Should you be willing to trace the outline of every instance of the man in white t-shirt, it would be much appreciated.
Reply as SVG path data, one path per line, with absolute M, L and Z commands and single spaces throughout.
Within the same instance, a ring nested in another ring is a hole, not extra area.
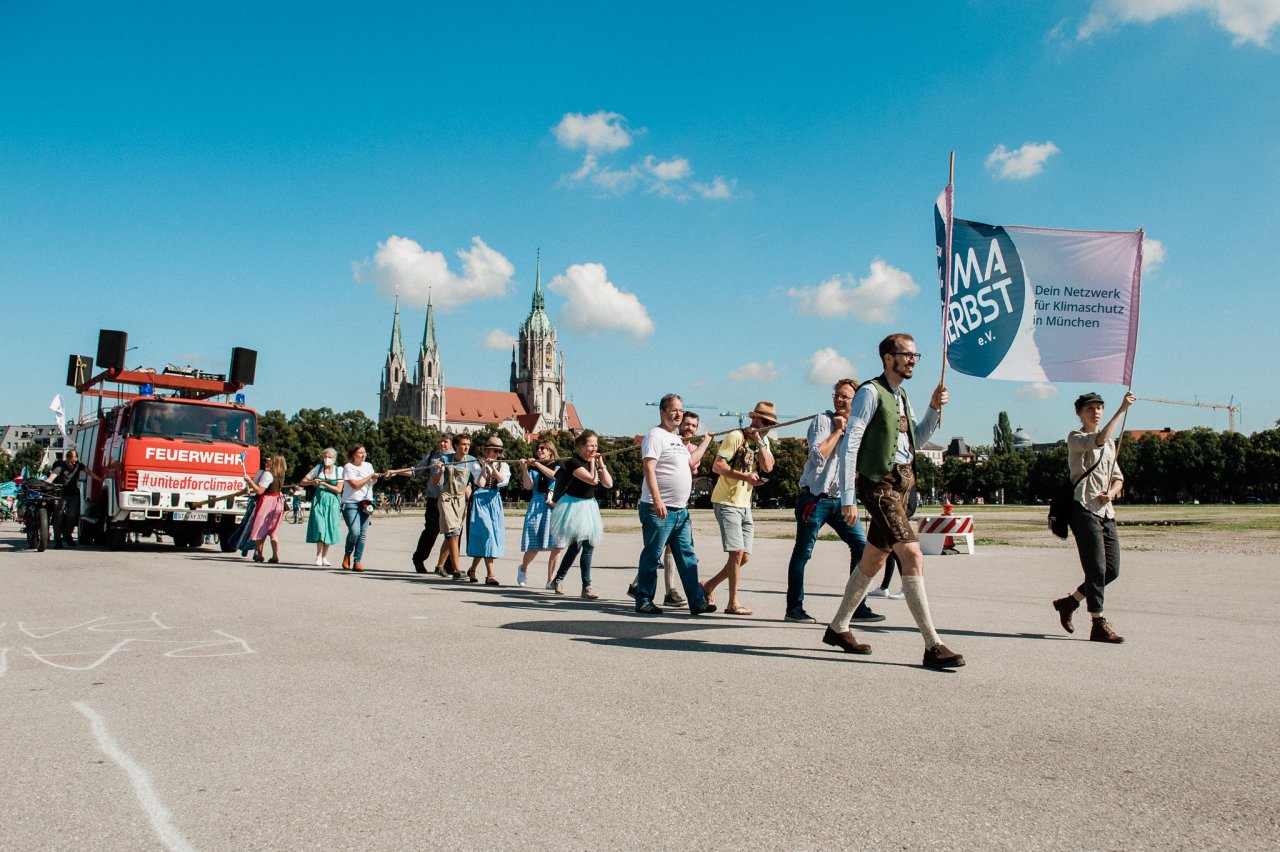
M 683 402 L 677 394 L 667 394 L 660 402 L 660 425 L 653 428 L 643 440 L 642 451 L 644 475 L 638 513 L 642 526 L 643 546 L 636 582 L 636 612 L 658 614 L 664 611 L 653 602 L 657 584 L 657 573 L 664 548 L 670 545 L 692 615 L 699 615 L 716 611 L 715 605 L 708 604 L 697 577 L 697 559 L 693 549 L 688 503 L 693 483 L 689 451 L 677 431 L 683 416 Z

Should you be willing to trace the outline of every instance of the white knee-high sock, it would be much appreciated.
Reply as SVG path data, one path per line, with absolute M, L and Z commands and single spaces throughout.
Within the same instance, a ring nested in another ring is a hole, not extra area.
M 849 630 L 851 616 L 865 596 L 867 591 L 874 579 L 874 576 L 868 577 L 858 568 L 850 574 L 843 597 L 829 626 L 835 632 L 839 633 Z
M 924 584 L 923 576 L 912 576 L 902 575 L 901 580 L 905 599 L 923 637 L 926 649 L 940 643 L 940 639 L 933 625 Z

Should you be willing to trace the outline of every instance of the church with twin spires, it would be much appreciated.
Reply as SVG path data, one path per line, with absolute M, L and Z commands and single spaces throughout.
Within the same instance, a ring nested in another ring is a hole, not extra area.
M 584 428 L 565 390 L 563 351 L 557 348 L 557 332 L 545 309 L 545 297 L 540 288 L 540 262 L 530 312 L 519 329 L 518 340 L 512 354 L 508 392 L 446 386 L 432 303 L 428 300 L 422 341 L 410 375 L 402 339 L 397 297 L 390 344 L 383 371 L 380 388 L 379 422 L 401 416 L 448 434 L 469 434 L 495 427 L 523 440 L 544 432 L 567 430 L 576 432 Z

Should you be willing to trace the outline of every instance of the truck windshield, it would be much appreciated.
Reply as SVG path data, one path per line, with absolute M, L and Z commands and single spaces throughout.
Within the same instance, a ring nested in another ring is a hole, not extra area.
M 132 437 L 153 436 L 212 442 L 230 442 L 248 446 L 257 445 L 256 417 L 253 411 L 177 402 L 138 402 L 133 408 L 129 433 Z

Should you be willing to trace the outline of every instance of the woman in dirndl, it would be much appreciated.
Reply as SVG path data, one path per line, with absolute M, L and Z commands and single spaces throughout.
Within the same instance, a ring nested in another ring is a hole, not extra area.
M 546 588 L 550 590 L 563 545 L 551 536 L 550 524 L 552 511 L 549 499 L 560 465 L 554 460 L 555 448 L 551 441 L 543 439 L 536 444 L 534 460 L 521 460 L 523 487 L 532 492 L 523 523 L 521 549 L 524 555 L 517 576 L 517 586 L 526 586 L 528 568 L 540 552 L 550 551 Z
M 316 487 L 312 498 L 306 537 L 307 542 L 316 544 L 315 566 L 331 566 L 328 556 L 329 548 L 340 541 L 342 536 L 340 527 L 341 513 L 339 498 L 342 490 L 340 471 L 336 468 L 337 451 L 333 448 L 326 448 L 323 452 L 323 461 L 302 480 L 302 486 Z
M 494 559 L 504 556 L 505 538 L 503 504 L 500 490 L 510 481 L 510 467 L 500 459 L 505 449 L 501 439 L 495 436 L 488 439 L 473 486 L 470 518 L 467 529 L 466 554 L 474 559 L 466 576 L 472 582 L 478 582 L 477 570 L 479 562 L 484 559 L 487 575 L 485 581 L 487 585 L 500 585 L 493 571 Z
M 575 455 L 566 462 L 559 473 L 553 496 L 554 507 L 551 522 L 551 534 L 554 539 L 567 543 L 566 551 L 551 586 L 553 593 L 564 594 L 563 582 L 575 558 L 581 553 L 582 597 L 593 601 L 600 597 L 592 590 L 590 571 L 594 549 L 603 538 L 603 522 L 595 496 L 597 487 L 612 488 L 613 480 L 598 449 L 598 438 L 594 432 L 586 430 L 575 438 Z
M 267 466 L 252 478 L 245 477 L 246 484 L 257 497 L 257 506 L 249 537 L 254 542 L 255 552 L 253 558 L 255 562 L 263 562 L 266 539 L 271 541 L 272 555 L 268 561 L 273 564 L 279 564 L 277 531 L 284 514 L 284 500 L 281 491 L 286 473 L 286 460 L 281 454 L 272 455 Z

